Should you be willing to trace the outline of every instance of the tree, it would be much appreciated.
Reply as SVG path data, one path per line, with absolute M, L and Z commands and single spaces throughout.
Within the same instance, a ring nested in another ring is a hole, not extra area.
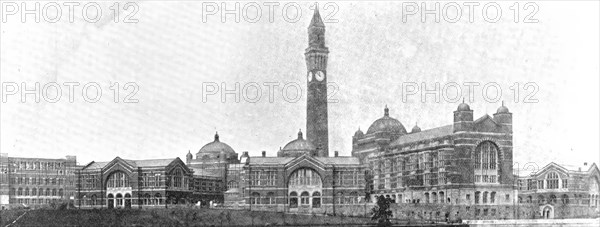
M 393 216 L 392 212 L 390 209 L 390 205 L 392 202 L 390 198 L 386 198 L 382 195 L 380 195 L 377 199 L 377 204 L 376 206 L 372 208 L 371 212 L 372 216 L 371 220 L 378 220 L 378 226 L 391 226 L 391 223 L 389 219 Z

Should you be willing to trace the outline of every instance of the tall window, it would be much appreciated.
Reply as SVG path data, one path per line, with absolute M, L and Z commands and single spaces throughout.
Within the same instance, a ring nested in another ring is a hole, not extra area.
M 497 183 L 498 167 L 498 149 L 496 145 L 489 141 L 485 141 L 478 145 L 475 151 L 474 159 L 475 167 L 475 183 Z
M 181 170 L 181 169 L 178 168 L 174 170 L 172 174 L 173 180 L 173 187 L 178 188 L 184 187 L 183 186 L 183 174 Z
M 119 171 L 110 175 L 107 181 L 107 186 L 108 188 L 123 187 L 131 187 L 130 185 L 129 176 L 123 172 Z
M 558 185 L 559 179 L 558 174 L 555 172 L 550 172 L 546 177 L 547 184 L 547 188 L 550 189 L 558 189 Z

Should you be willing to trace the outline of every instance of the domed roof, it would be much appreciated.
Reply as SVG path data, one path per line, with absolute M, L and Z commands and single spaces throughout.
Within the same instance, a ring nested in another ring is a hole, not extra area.
M 497 113 L 509 113 L 509 109 L 505 106 L 504 107 L 504 102 L 502 102 L 502 106 L 501 106 L 497 109 Z
M 389 110 L 386 105 L 384 112 L 384 116 L 371 124 L 367 131 L 367 134 L 383 131 L 388 132 L 399 134 L 406 134 L 406 130 L 402 123 L 396 119 L 389 117 Z
M 217 132 L 214 137 L 214 141 L 207 144 L 202 147 L 197 154 L 197 158 L 202 156 L 202 154 L 211 153 L 222 153 L 220 152 L 229 153 L 235 153 L 235 151 L 227 144 L 219 141 L 219 136 Z
M 463 102 L 464 103 L 459 104 L 459 107 L 458 105 L 457 111 L 470 111 L 470 106 L 467 104 Z
M 355 132 L 354 137 L 360 137 L 364 136 L 364 134 L 361 130 L 359 126 L 359 129 Z
M 421 132 L 421 128 L 419 127 L 417 126 L 419 125 L 416 125 L 412 128 L 411 133 Z
M 282 155 L 285 156 L 295 156 L 300 155 L 303 153 L 307 153 L 311 154 L 312 152 L 316 150 L 316 147 L 311 143 L 303 138 L 303 137 L 301 130 L 298 134 L 298 138 L 288 143 L 283 147 L 282 151 Z

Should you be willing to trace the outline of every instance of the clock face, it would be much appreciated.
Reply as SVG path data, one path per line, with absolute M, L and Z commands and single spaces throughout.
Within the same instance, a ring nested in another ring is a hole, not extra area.
M 321 71 L 317 71 L 316 76 L 315 76 L 318 81 L 323 81 L 325 79 L 325 75 L 324 72 Z
M 313 73 L 312 72 L 308 72 L 307 78 L 309 83 L 310 82 L 311 82 L 313 77 Z

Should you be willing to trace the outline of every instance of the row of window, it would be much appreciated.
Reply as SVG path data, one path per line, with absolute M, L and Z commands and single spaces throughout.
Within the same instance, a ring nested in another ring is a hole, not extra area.
M 567 194 L 563 194 L 560 198 L 560 201 L 557 196 L 552 194 L 546 200 L 546 197 L 542 195 L 538 195 L 536 198 L 537 204 L 547 204 L 545 203 L 555 204 L 559 202 L 559 201 L 563 204 L 572 204 L 570 203 L 577 204 L 579 200 L 580 205 L 581 204 L 594 206 L 598 206 L 600 202 L 598 195 L 590 194 L 585 196 L 581 194 L 575 194 L 572 200 Z M 527 196 L 524 201 L 522 196 L 518 196 L 518 203 L 534 203 L 533 196 Z
M 249 176 L 249 181 L 250 185 L 254 185 L 259 186 L 259 185 L 266 186 L 274 186 L 276 185 L 277 177 L 277 171 L 267 170 L 268 171 L 260 170 L 255 170 L 251 172 Z
M 406 171 L 421 170 L 435 168 L 440 167 L 445 165 L 445 160 L 444 155 L 437 151 L 431 151 L 429 152 L 415 153 L 407 155 L 403 155 L 399 157 L 382 157 L 381 160 L 375 160 L 370 162 L 370 169 L 374 170 L 376 175 L 378 174 L 391 173 L 396 173 L 402 171 Z
M 64 185 L 65 183 L 65 179 L 63 178 L 52 178 L 32 177 L 12 177 L 14 178 L 10 178 L 9 183 L 12 184 L 17 184 L 36 185 Z M 72 181 L 68 182 L 72 185 Z
M 55 203 L 59 200 L 55 199 L 34 199 L 24 198 L 26 199 L 18 198 L 20 199 L 11 198 L 9 201 L 9 203 L 13 204 L 15 203 L 19 204 L 34 205 L 39 204 L 39 205 Z
M 15 170 L 61 170 L 65 168 L 66 164 L 63 162 L 51 162 L 29 161 L 17 161 L 15 162 L 10 162 L 9 165 L 10 169 Z
M 31 189 L 27 188 L 24 189 L 22 188 L 15 189 L 17 188 L 11 188 L 9 192 L 9 195 L 14 196 L 14 195 L 21 196 L 60 196 L 62 197 L 64 193 L 63 194 L 64 190 L 63 189 L 59 189 L 57 190 L 56 188 L 52 189 L 48 188 L 47 189 L 39 188 L 41 189 L 33 188 Z
M 296 208 L 300 205 L 301 206 L 307 206 L 317 208 L 321 206 L 321 193 L 317 191 L 313 192 L 312 194 L 306 191 L 302 192 L 299 196 L 297 192 L 293 191 L 289 195 L 288 201 L 290 208 Z M 334 203 L 339 204 L 356 204 L 361 202 L 361 198 L 357 192 L 352 192 L 345 196 L 343 192 L 338 192 L 334 198 Z M 275 192 L 268 192 L 263 198 L 259 192 L 252 192 L 250 198 L 250 204 L 276 204 Z

